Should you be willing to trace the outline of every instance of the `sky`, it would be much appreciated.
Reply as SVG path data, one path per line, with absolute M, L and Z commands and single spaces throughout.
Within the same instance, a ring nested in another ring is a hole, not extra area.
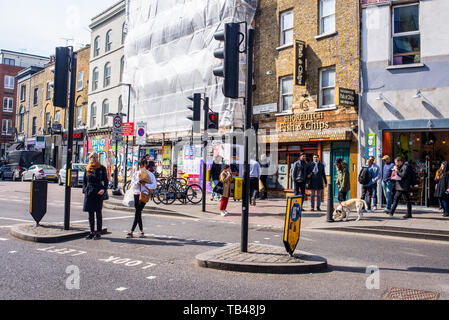
M 119 1 L 120 0 L 16 0 L 12 1 L 0 0 L 0 48 L 2 49 L 28 53 L 44 56 L 54 55 L 55 47 L 60 46 L 72 45 L 76 50 L 91 42 L 89 25 L 92 18 Z

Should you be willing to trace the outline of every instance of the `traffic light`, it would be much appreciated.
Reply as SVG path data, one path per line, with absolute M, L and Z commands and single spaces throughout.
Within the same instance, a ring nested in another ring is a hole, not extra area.
M 239 94 L 239 51 L 240 25 L 237 23 L 226 23 L 223 31 L 216 32 L 214 35 L 215 40 L 224 41 L 224 48 L 217 49 L 214 53 L 214 57 L 225 60 L 223 66 L 214 68 L 213 73 L 215 76 L 224 77 L 224 85 L 223 92 L 226 98 L 238 98 Z
M 208 129 L 213 129 L 218 130 L 219 128 L 219 113 L 211 112 L 208 115 Z
M 68 47 L 57 47 L 56 50 L 55 60 L 54 77 L 53 88 L 54 92 L 53 97 L 53 105 L 56 106 L 66 108 L 68 99 L 68 83 L 69 75 L 68 77 L 69 67 L 69 59 L 70 51 Z
M 192 121 L 193 121 L 193 132 L 198 133 L 200 133 L 200 129 L 201 109 L 201 94 L 197 93 L 196 93 L 192 96 L 188 97 L 188 99 L 192 101 L 194 105 L 186 107 L 194 112 L 193 113 L 192 116 L 188 116 L 187 118 Z

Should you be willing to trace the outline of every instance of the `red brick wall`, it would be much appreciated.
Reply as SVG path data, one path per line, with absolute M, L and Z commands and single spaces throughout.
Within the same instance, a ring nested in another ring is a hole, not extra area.
M 17 77 L 17 75 L 23 68 L 21 67 L 5 65 L 6 64 L 0 64 L 0 143 L 12 142 L 14 138 L 14 135 L 8 136 L 3 136 L 1 129 L 3 119 L 7 119 L 12 120 L 12 126 L 14 129 L 16 120 L 15 113 L 16 115 L 17 80 L 15 80 L 14 90 L 5 89 L 5 75 Z M 13 99 L 13 113 L 7 112 L 3 112 L 3 100 L 6 96 Z

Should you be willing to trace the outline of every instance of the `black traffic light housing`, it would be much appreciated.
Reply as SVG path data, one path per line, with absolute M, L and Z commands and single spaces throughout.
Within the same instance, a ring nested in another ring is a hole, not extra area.
M 53 92 L 54 90 L 53 99 L 53 105 L 59 107 L 66 108 L 68 103 L 68 83 L 69 75 L 68 77 L 69 69 L 69 63 L 70 49 L 67 47 L 56 47 L 55 64 L 54 73 Z
M 214 38 L 219 41 L 224 41 L 224 48 L 217 49 L 214 53 L 214 57 L 225 60 L 223 66 L 214 68 L 213 73 L 215 76 L 224 77 L 224 83 L 223 92 L 226 98 L 239 98 L 239 62 L 240 30 L 240 24 L 236 23 L 226 23 L 225 26 L 224 31 L 219 31 L 214 34 Z
M 219 128 L 219 113 L 213 112 L 209 112 L 208 115 L 208 125 L 207 123 L 208 129 L 213 129 L 218 130 Z
M 192 101 L 194 105 L 186 107 L 194 112 L 193 113 L 192 116 L 188 116 L 187 118 L 192 121 L 193 121 L 193 132 L 198 133 L 200 133 L 200 129 L 201 111 L 201 95 L 202 94 L 196 93 L 192 96 L 188 97 L 188 99 Z

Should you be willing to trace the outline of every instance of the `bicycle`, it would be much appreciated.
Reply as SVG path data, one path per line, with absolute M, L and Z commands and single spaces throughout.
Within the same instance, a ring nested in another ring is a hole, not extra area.
M 199 204 L 202 200 L 202 189 L 199 185 L 195 184 L 190 184 L 186 183 L 186 185 L 179 187 L 178 183 L 172 184 L 168 184 L 161 185 L 157 190 L 157 197 L 160 202 L 166 205 L 171 205 L 177 200 L 184 204 L 188 201 L 193 204 Z

